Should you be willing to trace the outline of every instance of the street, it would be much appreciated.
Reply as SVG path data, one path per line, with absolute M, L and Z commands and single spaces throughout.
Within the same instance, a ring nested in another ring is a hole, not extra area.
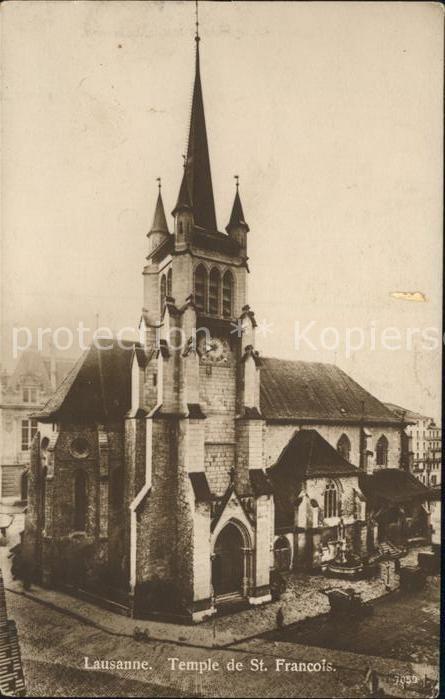
M 270 641 L 263 638 L 235 647 L 211 650 L 165 642 L 139 641 L 98 629 L 17 593 L 7 593 L 8 615 L 17 623 L 27 688 L 27 696 L 143 696 L 147 697 L 200 696 L 228 696 L 339 697 L 366 696 L 365 676 L 367 665 L 372 663 L 366 657 L 337 650 Z M 152 670 L 131 669 L 98 671 L 85 669 L 85 656 L 92 666 L 94 660 L 132 660 L 147 661 Z M 276 671 L 276 660 L 280 657 L 294 662 L 303 660 L 322 664 L 324 659 L 334 666 L 333 671 L 307 672 Z M 181 662 L 206 661 L 209 657 L 220 666 L 216 669 L 204 671 L 178 669 Z M 379 666 L 385 671 L 404 671 L 410 666 L 384 659 Z M 177 658 L 176 670 L 172 671 L 170 658 Z

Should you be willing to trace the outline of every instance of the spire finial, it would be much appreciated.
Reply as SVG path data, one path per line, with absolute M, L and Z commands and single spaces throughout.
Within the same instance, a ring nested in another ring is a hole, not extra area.
M 238 192 L 239 188 L 239 177 L 238 175 L 234 175 L 234 177 L 236 184 L 236 189 Z
M 195 32 L 195 41 L 198 42 L 200 41 L 199 30 L 199 21 L 198 4 L 198 0 L 195 0 L 195 15 L 196 19 L 195 24 L 196 29 Z
M 157 177 L 156 180 L 158 184 L 159 193 L 161 191 L 161 187 L 162 185 L 161 181 L 161 177 Z

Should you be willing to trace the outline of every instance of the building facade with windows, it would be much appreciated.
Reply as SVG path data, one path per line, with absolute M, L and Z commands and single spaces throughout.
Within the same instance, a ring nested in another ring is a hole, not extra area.
M 73 361 L 66 359 L 43 354 L 37 351 L 27 350 L 20 355 L 15 368 L 12 372 L 3 372 L 0 377 L 0 500 L 5 498 L 26 499 L 27 471 L 30 461 L 30 447 L 37 430 L 37 420 L 31 416 L 45 404 L 49 397 L 73 365 Z
M 256 606 L 271 600 L 270 580 L 273 569 L 317 565 L 317 556 L 330 556 L 336 541 L 347 541 L 358 553 L 375 544 L 365 536 L 368 521 L 358 475 L 407 468 L 406 424 L 336 366 L 261 357 L 255 347 L 255 315 L 247 303 L 248 254 L 247 241 L 249 233 L 237 184 L 232 210 L 224 233 L 217 228 L 201 83 L 199 41 L 196 35 L 195 76 L 187 151 L 171 231 L 167 223 L 161 191 L 158 195 L 143 274 L 144 286 L 139 343 L 97 342 L 84 355 L 66 380 L 37 414 L 38 431 L 32 445 L 29 497 L 23 552 L 35 579 L 52 586 L 74 587 L 107 597 L 137 616 L 162 613 L 198 621 L 214 613 L 219 606 L 239 599 Z
M 432 420 L 429 426 L 428 433 L 428 452 L 426 464 L 426 469 L 428 476 L 428 483 L 424 483 L 432 488 L 441 484 L 442 460 L 442 451 L 441 428 Z
M 406 431 L 410 440 L 412 456 L 410 471 L 427 487 L 434 487 L 441 484 L 442 456 L 441 428 L 433 418 L 408 410 L 391 403 L 384 404 L 398 416 L 410 422 Z
M 431 488 L 429 493 L 428 502 L 430 514 L 431 540 L 432 549 L 440 557 L 441 549 L 441 521 L 442 499 L 442 494 L 440 485 L 436 485 Z

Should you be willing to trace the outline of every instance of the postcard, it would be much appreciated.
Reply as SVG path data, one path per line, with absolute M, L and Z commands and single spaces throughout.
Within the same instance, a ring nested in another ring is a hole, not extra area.
M 0 693 L 5 696 L 128 697 L 435 697 L 439 694 L 442 446 L 441 433 L 444 11 L 436 2 L 249 2 L 12 0 L 1 4 L 2 91 L 0 457 Z

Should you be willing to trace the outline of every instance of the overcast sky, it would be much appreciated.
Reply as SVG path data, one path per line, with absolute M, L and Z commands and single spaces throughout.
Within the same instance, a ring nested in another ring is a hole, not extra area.
M 347 359 L 343 345 L 336 351 L 295 345 L 295 323 L 315 322 L 308 337 L 317 346 L 322 327 L 377 329 L 395 325 L 403 335 L 410 328 L 440 327 L 442 274 L 442 101 L 443 11 L 439 3 L 300 3 L 204 2 L 200 3 L 202 80 L 219 230 L 227 224 L 234 191 L 233 174 L 239 174 L 245 215 L 249 225 L 249 301 L 259 321 L 273 322 L 273 331 L 256 341 L 262 354 L 336 363 L 376 396 L 438 417 L 440 398 L 440 349 L 427 350 L 416 340 L 412 349 L 384 350 L 365 347 Z M 5 3 L 1 6 L 3 67 L 2 296 L 3 363 L 9 364 L 12 326 L 76 327 L 80 319 L 92 328 L 98 312 L 101 324 L 115 328 L 138 323 L 142 301 L 142 272 L 156 194 L 156 176 L 162 176 L 164 201 L 168 212 L 173 208 L 180 181 L 188 124 L 194 68 L 194 2 L 59 2 Z M 426 301 L 407 300 L 390 295 L 397 291 L 422 292 Z

